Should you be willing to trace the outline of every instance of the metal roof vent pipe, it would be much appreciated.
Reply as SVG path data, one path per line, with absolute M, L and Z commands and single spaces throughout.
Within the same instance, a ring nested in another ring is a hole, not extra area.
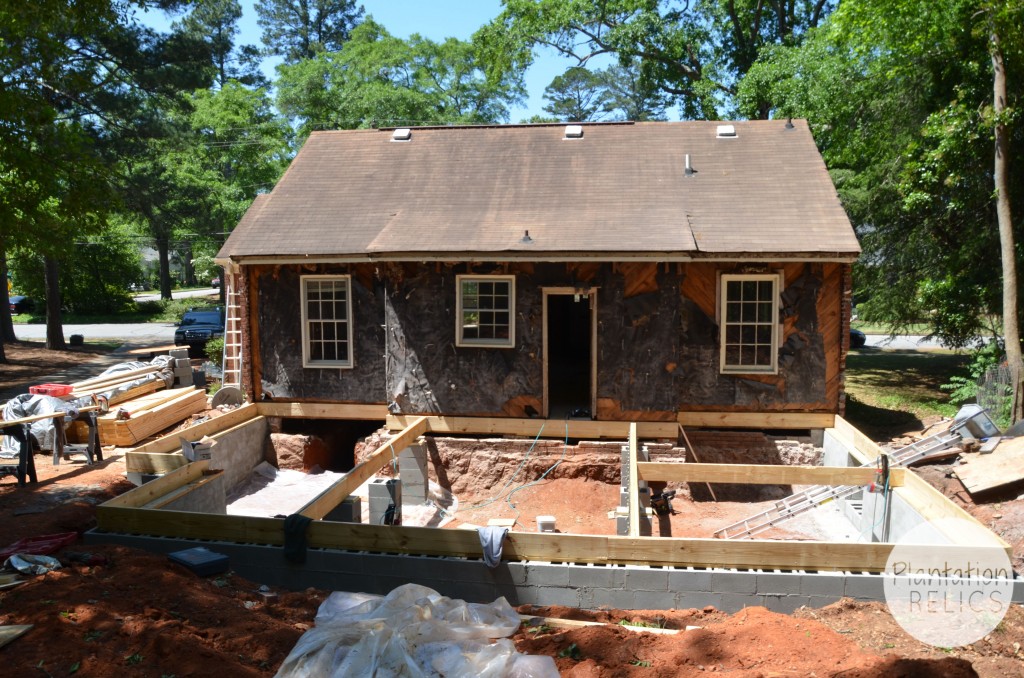
M 685 154 L 685 176 L 692 176 L 695 172 L 691 162 L 691 158 L 690 154 Z

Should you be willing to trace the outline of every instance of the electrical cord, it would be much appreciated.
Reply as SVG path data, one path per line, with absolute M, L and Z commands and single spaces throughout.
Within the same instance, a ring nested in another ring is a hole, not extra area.
M 456 512 L 474 511 L 487 506 L 499 500 L 505 490 L 509 486 L 519 473 L 525 466 L 529 458 L 544 430 L 547 422 L 543 422 L 541 427 L 538 433 L 519 466 L 498 492 L 495 496 L 478 504 L 470 505 L 464 507 L 460 505 Z

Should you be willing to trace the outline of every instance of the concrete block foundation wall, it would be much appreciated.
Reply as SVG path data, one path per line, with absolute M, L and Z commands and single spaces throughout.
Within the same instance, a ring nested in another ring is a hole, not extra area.
M 286 561 L 281 547 L 107 533 L 93 530 L 85 534 L 85 543 L 113 543 L 163 554 L 200 545 L 229 557 L 231 570 L 257 583 L 294 590 L 314 588 L 384 594 L 405 583 L 417 583 L 435 589 L 444 595 L 474 602 L 489 602 L 503 595 L 511 604 L 560 605 L 593 609 L 603 607 L 622 609 L 682 609 L 712 606 L 729 613 L 750 606 L 760 606 L 786 614 L 802 606 L 821 607 L 846 597 L 864 601 L 884 600 L 882 575 L 868 573 L 740 570 L 529 562 L 503 562 L 493 570 L 477 559 L 358 552 L 332 549 L 308 549 L 306 563 L 299 565 Z M 1014 583 L 1013 602 L 1024 602 L 1024 580 Z

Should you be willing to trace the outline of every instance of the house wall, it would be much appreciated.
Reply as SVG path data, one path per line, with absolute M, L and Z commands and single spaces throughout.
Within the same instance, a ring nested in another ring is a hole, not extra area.
M 252 267 L 250 278 L 260 289 L 253 307 L 256 360 L 252 362 L 254 383 L 272 399 L 394 404 L 401 412 L 523 417 L 543 409 L 543 287 L 596 288 L 598 332 L 597 419 L 674 420 L 677 411 L 836 411 L 840 401 L 848 264 L 806 262 L 741 264 L 720 262 L 679 263 L 390 263 L 295 267 Z M 717 276 L 724 272 L 770 272 L 783 271 L 779 372 L 775 375 L 720 375 L 717 314 Z M 307 369 L 302 367 L 299 297 L 300 274 L 352 274 L 353 278 L 355 367 L 348 369 Z M 516 340 L 514 349 L 455 346 L 457 274 L 514 274 L 516 278 Z

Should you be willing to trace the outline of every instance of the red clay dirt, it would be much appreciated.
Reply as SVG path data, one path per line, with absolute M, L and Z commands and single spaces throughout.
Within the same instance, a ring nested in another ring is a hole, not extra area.
M 329 592 L 311 589 L 297 593 L 276 590 L 278 600 L 268 603 L 258 584 L 231 574 L 202 578 L 160 556 L 122 547 L 86 547 L 80 541 L 57 554 L 66 567 L 0 592 L 0 624 L 33 624 L 35 628 L 0 649 L 4 675 L 79 676 L 272 676 L 304 630 L 312 624 L 316 609 Z M 731 615 L 716 610 L 624 611 L 522 606 L 522 614 L 603 622 L 607 625 L 566 630 L 545 626 L 521 628 L 514 638 L 520 651 L 552 655 L 565 676 L 690 676 L 719 673 L 748 678 L 824 676 L 861 677 L 875 676 L 1014 677 L 1023 675 L 1024 609 L 1016 605 L 994 632 L 972 646 L 944 651 L 918 642 L 901 630 L 882 604 L 843 601 L 819 610 L 802 609 L 789 616 L 755 607 Z M 0 548 L 22 538 L 69 531 L 82 532 L 95 524 L 95 505 L 128 489 L 122 458 L 108 450 L 102 463 L 89 467 L 79 458 L 53 466 L 47 453 L 35 456 L 40 483 L 19 489 L 13 477 L 0 478 Z M 701 627 L 671 636 L 628 630 L 617 624 L 622 620 L 666 628 Z M 596 496 L 597 488 L 581 480 L 562 493 L 568 506 Z M 542 489 L 557 498 L 561 480 Z

